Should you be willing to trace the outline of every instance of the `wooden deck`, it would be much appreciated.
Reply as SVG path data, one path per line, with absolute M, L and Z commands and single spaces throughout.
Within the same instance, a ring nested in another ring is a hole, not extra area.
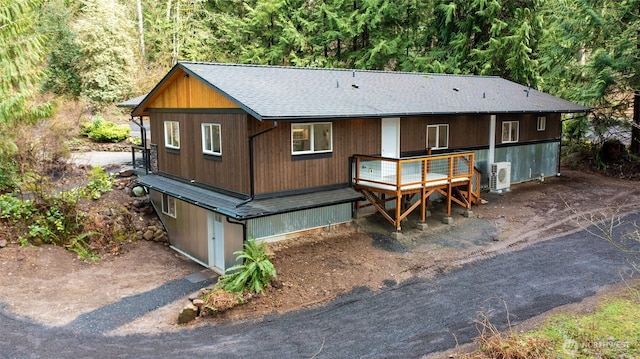
M 421 222 L 426 221 L 426 214 L 429 197 L 434 193 L 440 193 L 445 197 L 447 215 L 451 214 L 451 203 L 456 203 L 465 208 L 470 209 L 472 204 L 477 204 L 480 200 L 480 172 L 474 168 L 474 152 L 469 152 L 436 155 L 395 159 L 372 156 L 355 155 L 354 160 L 355 168 L 353 182 L 354 188 L 362 193 L 370 205 L 358 205 L 358 210 L 367 206 L 371 205 L 396 227 L 397 232 L 401 230 L 401 221 L 419 207 L 421 212 Z M 395 202 L 391 215 L 387 207 L 387 202 Z M 415 196 L 420 196 L 416 202 Z

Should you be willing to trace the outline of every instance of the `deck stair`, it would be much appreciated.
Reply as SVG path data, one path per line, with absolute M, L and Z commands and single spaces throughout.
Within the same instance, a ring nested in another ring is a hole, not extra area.
M 426 222 L 426 215 L 429 197 L 435 193 L 440 193 L 446 200 L 446 214 L 450 217 L 452 202 L 470 210 L 472 204 L 480 203 L 480 178 L 481 174 L 474 166 L 474 152 L 462 152 L 446 154 L 411 157 L 397 159 L 374 156 L 354 155 L 354 168 L 353 185 L 369 203 L 365 205 L 358 204 L 358 210 L 371 205 L 386 218 L 391 224 L 395 226 L 397 231 L 401 231 L 401 222 L 413 211 L 420 208 L 422 222 Z

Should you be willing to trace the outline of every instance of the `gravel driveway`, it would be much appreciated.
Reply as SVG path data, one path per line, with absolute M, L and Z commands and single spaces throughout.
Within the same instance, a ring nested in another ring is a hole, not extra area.
M 454 337 L 462 344 L 470 341 L 478 334 L 472 322 L 479 310 L 491 314 L 492 323 L 504 328 L 507 318 L 504 305 L 508 305 L 511 323 L 520 322 L 558 306 L 579 301 L 594 294 L 601 288 L 621 281 L 621 274 L 629 270 L 624 255 L 607 243 L 582 231 L 528 246 L 521 250 L 478 261 L 433 279 L 415 279 L 373 292 L 366 289 L 358 289 L 339 297 L 328 305 L 283 315 L 268 316 L 260 321 L 213 325 L 197 329 L 159 335 L 106 336 L 85 330 L 81 327 L 53 328 L 45 327 L 0 311 L 0 358 L 108 358 L 123 357 L 146 358 L 187 358 L 200 357 L 233 358 L 251 357 L 258 358 L 413 358 L 454 347 L 456 343 Z M 640 220 L 640 213 L 627 216 L 627 222 Z

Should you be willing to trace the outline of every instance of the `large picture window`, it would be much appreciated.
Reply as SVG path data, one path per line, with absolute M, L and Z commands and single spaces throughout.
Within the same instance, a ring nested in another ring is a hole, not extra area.
M 502 124 L 502 143 L 518 142 L 519 138 L 519 121 L 503 121 Z
M 332 123 L 305 123 L 303 124 L 292 124 L 292 131 L 291 135 L 292 143 L 292 154 L 308 154 L 330 152 L 332 151 Z
M 203 153 L 208 154 L 222 156 L 221 145 L 221 124 L 206 123 L 202 123 L 202 130 Z
M 176 199 L 173 197 L 163 193 L 162 198 L 162 213 L 174 218 L 176 217 Z
M 165 143 L 165 147 L 175 149 L 180 149 L 180 139 L 179 122 L 175 121 L 164 121 Z
M 448 148 L 449 128 L 449 124 L 440 124 L 436 125 L 427 125 L 427 148 L 432 149 L 444 149 Z

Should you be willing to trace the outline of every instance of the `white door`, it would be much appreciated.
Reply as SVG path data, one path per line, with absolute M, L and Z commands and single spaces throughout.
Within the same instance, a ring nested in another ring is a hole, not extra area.
M 382 118 L 381 138 L 381 156 L 395 159 L 400 158 L 400 118 Z M 381 165 L 381 175 L 383 179 L 386 176 L 396 176 L 396 163 L 394 162 L 383 161 Z
M 210 212 L 208 220 L 208 234 L 209 238 L 208 245 L 208 262 L 210 268 L 222 273 L 224 272 L 224 229 L 221 215 Z
M 400 158 L 400 118 L 382 118 L 382 126 L 381 130 L 382 132 L 381 141 L 382 145 L 381 152 L 382 157 L 396 158 Z

